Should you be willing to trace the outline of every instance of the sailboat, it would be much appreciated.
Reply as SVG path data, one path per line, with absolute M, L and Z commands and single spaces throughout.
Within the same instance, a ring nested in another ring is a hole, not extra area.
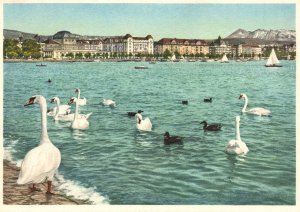
M 277 58 L 276 54 L 274 50 L 274 49 L 273 47 L 270 55 L 265 66 L 266 67 L 283 67 L 281 66 L 283 65 L 279 64 L 279 60 Z
M 226 55 L 227 54 L 224 54 L 220 62 L 223 63 L 229 63 L 228 59 Z
M 171 61 L 174 62 L 179 62 L 179 59 L 176 59 L 176 57 L 174 53 L 172 57 L 171 56 Z

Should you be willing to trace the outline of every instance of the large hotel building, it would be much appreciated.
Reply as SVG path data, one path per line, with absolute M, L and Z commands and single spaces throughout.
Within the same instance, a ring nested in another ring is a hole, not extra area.
M 134 37 L 129 34 L 122 36 L 96 37 L 92 39 L 88 39 L 78 35 L 73 34 L 67 31 L 60 31 L 45 41 L 41 43 L 41 50 L 44 57 L 56 59 L 62 59 L 67 57 L 67 55 L 73 54 L 74 56 L 80 54 L 84 58 L 87 53 L 92 56 L 98 54 L 98 55 L 105 54 L 109 57 L 115 55 L 119 56 L 122 55 L 126 57 L 130 56 L 163 54 L 167 49 L 172 53 L 178 52 L 181 55 L 186 55 L 197 54 L 202 56 L 204 55 L 211 54 L 215 55 L 230 54 L 231 56 L 238 57 L 245 54 L 248 55 L 257 55 L 261 54 L 262 50 L 260 46 L 256 45 L 243 44 L 232 46 L 227 43 L 219 36 L 218 39 L 209 42 L 204 40 L 198 39 L 163 38 L 156 42 L 150 34 L 145 37 Z
M 82 39 L 78 36 L 71 33 L 67 31 L 60 31 L 55 34 L 52 39 L 49 39 L 41 43 L 43 56 L 51 58 L 60 59 L 71 53 L 75 55 L 80 53 L 83 55 L 89 52 L 92 56 L 98 53 L 104 54 L 103 53 L 113 54 L 116 53 L 120 54 L 135 55 L 139 53 L 144 54 L 153 54 L 153 39 L 151 35 L 144 37 L 134 37 L 127 33 L 125 36 L 116 36 L 108 37 L 101 39 Z
M 197 54 L 201 54 L 201 53 L 205 55 L 209 53 L 209 48 L 208 44 L 204 40 L 190 39 L 186 39 L 168 38 L 164 38 L 155 43 L 155 47 L 154 53 L 161 54 L 166 50 L 168 49 L 171 53 L 173 53 L 177 52 L 182 55 Z

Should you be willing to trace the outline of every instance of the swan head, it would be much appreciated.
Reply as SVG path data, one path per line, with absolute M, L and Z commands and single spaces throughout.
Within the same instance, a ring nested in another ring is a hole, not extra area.
M 75 93 L 80 93 L 80 89 L 78 88 L 76 88 Z
M 246 94 L 242 93 L 241 93 L 239 97 L 239 99 L 246 98 L 247 97 Z
M 68 103 L 68 105 L 70 105 L 77 102 L 77 98 L 76 97 L 72 97 L 72 99 L 71 97 Z
M 37 96 L 33 96 L 29 98 L 24 105 L 25 106 L 27 106 L 37 103 Z
M 58 101 L 58 97 L 53 97 L 50 101 L 50 103 L 53 103 Z

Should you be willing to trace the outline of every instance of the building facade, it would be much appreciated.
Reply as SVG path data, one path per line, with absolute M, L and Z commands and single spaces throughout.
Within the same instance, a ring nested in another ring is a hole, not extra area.
M 115 53 L 120 54 L 125 54 L 134 56 L 138 54 L 153 54 L 153 39 L 151 35 L 144 37 L 134 37 L 127 33 L 125 36 L 117 36 L 109 37 L 102 39 L 83 39 L 79 36 L 71 33 L 67 31 L 60 31 L 55 34 L 52 38 L 45 41 L 41 44 L 42 49 L 43 57 L 47 57 L 57 59 L 62 59 L 67 57 L 66 55 L 74 54 L 74 56 L 80 54 L 83 59 L 85 54 L 88 54 L 92 56 L 99 53 L 99 54 L 108 53 L 109 56 Z
M 145 37 L 134 37 L 129 34 L 124 35 L 126 36 L 116 36 L 107 38 L 103 40 L 103 52 L 106 53 L 112 53 L 125 54 L 129 55 L 132 54 L 133 56 L 139 54 L 153 54 L 153 36 L 149 35 Z
M 254 57 L 261 56 L 262 52 L 262 48 L 258 45 L 254 44 L 240 44 L 232 47 L 232 55 L 235 57 L 239 57 L 248 56 Z
M 213 41 L 209 46 L 209 53 L 213 55 L 217 55 L 230 54 L 232 53 L 232 47 L 229 45 L 219 36 L 217 40 Z
M 41 46 L 43 57 L 50 58 L 58 59 L 62 59 L 67 57 L 67 55 L 73 54 L 74 56 L 79 54 L 83 56 L 88 53 L 92 56 L 98 53 L 102 52 L 103 45 L 102 44 L 102 40 L 88 40 L 80 39 L 80 37 L 81 36 L 75 35 L 67 31 L 61 31 L 56 33 L 53 37 L 53 38 L 47 40 L 42 43 L 41 42 Z
M 172 53 L 178 52 L 181 55 L 199 54 L 203 54 L 205 55 L 209 53 L 209 48 L 208 44 L 204 40 L 194 39 L 186 39 L 168 38 L 164 38 L 155 43 L 154 48 L 154 53 L 157 54 L 163 54 L 167 49 Z

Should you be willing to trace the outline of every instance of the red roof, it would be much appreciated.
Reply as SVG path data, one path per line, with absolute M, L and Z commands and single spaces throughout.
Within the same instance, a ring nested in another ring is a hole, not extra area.
M 242 44 L 242 47 L 248 47 L 259 48 L 259 46 L 255 44 Z
M 160 40 L 157 43 L 164 45 L 207 45 L 207 42 L 203 40 L 197 39 L 185 39 L 169 38 L 164 38 Z M 199 44 L 196 43 L 200 42 L 199 43 Z

